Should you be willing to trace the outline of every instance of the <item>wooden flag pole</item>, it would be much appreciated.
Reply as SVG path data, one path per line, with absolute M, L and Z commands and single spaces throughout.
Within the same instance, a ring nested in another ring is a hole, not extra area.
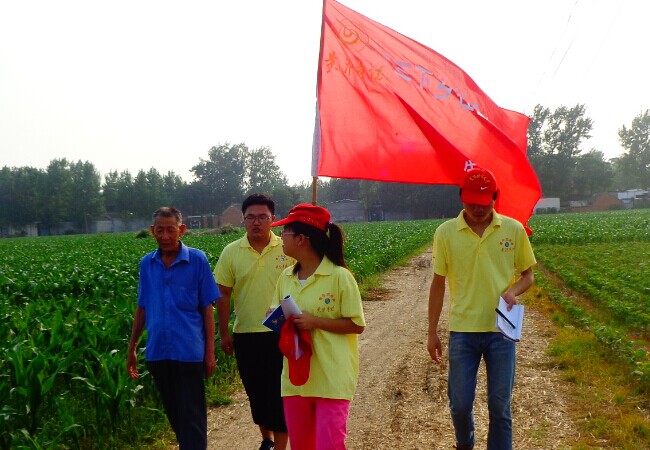
M 318 178 L 317 176 L 313 176 L 312 179 L 312 205 L 316 205 L 317 203 L 317 184 Z
M 314 165 L 317 160 L 315 153 L 315 147 L 314 145 L 317 141 L 318 145 L 319 152 L 320 154 L 320 123 L 318 103 L 318 99 L 317 98 L 316 106 L 316 110 L 314 134 L 314 143 L 312 147 L 312 174 L 317 172 Z M 325 21 L 325 4 L 326 0 L 322 0 L 322 9 L 321 32 L 319 54 L 318 74 L 317 79 L 320 79 L 321 73 L 321 65 L 323 48 L 323 44 Z M 317 205 L 317 187 L 318 177 L 313 175 L 312 176 L 312 205 Z M 318 81 L 317 83 L 317 92 L 318 90 Z

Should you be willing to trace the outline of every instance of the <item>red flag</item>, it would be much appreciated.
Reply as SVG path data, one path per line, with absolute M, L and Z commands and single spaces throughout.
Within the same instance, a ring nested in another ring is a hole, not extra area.
M 526 134 L 529 118 L 524 115 L 498 107 L 459 67 L 435 51 L 332 0 L 324 0 L 318 79 L 318 107 L 313 150 L 312 173 L 317 176 L 428 184 L 461 184 L 465 171 L 477 166 L 487 168 L 494 174 L 500 187 L 500 193 L 496 210 L 525 224 L 542 194 L 539 181 L 526 156 Z

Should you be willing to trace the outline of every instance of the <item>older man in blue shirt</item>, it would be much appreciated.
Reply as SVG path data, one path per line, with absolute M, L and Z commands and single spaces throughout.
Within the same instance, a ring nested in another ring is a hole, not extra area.
M 136 347 L 143 330 L 147 329 L 146 363 L 160 394 L 167 417 L 176 435 L 180 450 L 207 449 L 207 414 L 204 379 L 212 375 L 216 366 L 214 342 L 215 328 L 213 305 L 220 295 L 208 261 L 204 252 L 184 245 L 180 240 L 186 229 L 180 211 L 170 207 L 162 207 L 153 214 L 153 224 L 150 228 L 158 244 L 158 249 L 144 256 L 140 263 L 138 305 L 135 314 L 126 367 L 132 379 L 138 378 Z

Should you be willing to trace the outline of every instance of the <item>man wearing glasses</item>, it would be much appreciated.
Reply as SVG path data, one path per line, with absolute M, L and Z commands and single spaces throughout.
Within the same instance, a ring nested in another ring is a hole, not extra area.
M 487 374 L 487 396 L 489 415 L 487 450 L 512 450 L 513 444 L 511 402 L 515 376 L 516 350 L 514 341 L 504 338 L 495 325 L 497 305 L 501 296 L 509 305 L 517 305 L 517 297 L 530 288 L 534 280 L 533 266 L 537 263 L 523 224 L 494 210 L 498 194 L 497 180 L 488 169 L 475 168 L 467 172 L 461 185 L 460 194 L 463 209 L 456 218 L 441 224 L 435 231 L 433 243 L 433 276 L 429 296 L 429 326 L 427 348 L 434 363 L 442 363 L 442 343 L 438 334 L 438 326 L 446 291 L 446 282 L 449 287 L 448 393 L 450 410 L 457 443 L 455 448 L 459 450 L 472 450 L 475 445 L 475 426 L 473 408 L 476 392 L 478 370 L 482 360 Z
M 214 271 L 216 281 L 222 296 L 217 305 L 220 338 L 223 351 L 228 354 L 235 354 L 239 373 L 248 396 L 254 423 L 258 425 L 262 436 L 261 450 L 285 450 L 288 438 L 280 389 L 283 356 L 278 347 L 279 334 L 269 330 L 262 323 L 271 304 L 277 280 L 283 269 L 294 264 L 294 260 L 283 253 L 282 239 L 271 231 L 271 225 L 275 218 L 275 203 L 269 196 L 262 194 L 251 194 L 242 204 L 243 222 L 246 229 L 246 235 L 226 246 L 221 254 Z M 229 324 L 231 296 L 234 304 L 235 318 L 232 337 L 229 332 Z

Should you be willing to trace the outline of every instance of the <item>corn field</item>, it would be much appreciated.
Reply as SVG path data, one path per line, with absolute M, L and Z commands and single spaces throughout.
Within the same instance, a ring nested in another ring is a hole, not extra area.
M 152 238 L 137 239 L 131 234 L 115 234 L 7 239 L 0 240 L 0 250 L 5 256 L 0 264 L 0 334 L 4 339 L 0 352 L 0 449 L 29 448 L 96 449 L 152 446 L 167 425 L 151 378 L 142 366 L 140 379 L 134 382 L 127 377 L 125 362 L 133 315 L 136 306 L 139 259 L 157 245 Z M 533 217 L 529 223 L 534 232 L 532 242 L 539 260 L 567 284 L 598 302 L 611 313 L 612 320 L 604 322 L 576 305 L 543 276 L 538 276 L 539 282 L 561 306 L 571 313 L 577 325 L 592 331 L 606 345 L 631 364 L 631 375 L 650 386 L 650 365 L 646 351 L 649 318 L 650 210 L 593 214 L 560 214 Z M 429 221 L 385 222 L 342 224 L 347 237 L 346 260 L 360 283 L 393 266 L 406 257 L 430 244 L 435 230 L 442 220 Z M 191 235 L 182 238 L 186 244 L 205 251 L 213 268 L 223 247 L 243 234 Z M 208 383 L 209 396 L 218 398 L 224 384 L 234 381 L 234 359 L 220 353 L 217 373 Z M 144 335 L 139 348 L 141 364 L 146 340 Z
M 151 377 L 141 366 L 139 381 L 129 380 L 125 367 L 126 354 L 137 297 L 138 265 L 141 256 L 156 248 L 153 238 L 135 239 L 132 234 L 116 234 L 5 239 L 0 241 L 0 250 L 6 255 L 0 266 L 0 334 L 4 339 L 0 352 L 0 448 L 79 448 L 88 449 L 145 447 L 156 438 L 143 431 L 167 426 Z M 439 220 L 364 224 L 345 224 L 344 229 L 349 238 L 346 252 L 351 270 L 362 280 L 395 264 L 402 258 L 430 242 Z M 182 238 L 186 244 L 204 250 L 213 268 L 225 244 L 241 236 L 243 232 L 227 235 L 192 235 Z M 220 353 L 218 370 L 232 370 L 233 359 Z M 218 373 L 211 378 L 215 390 L 226 375 Z M 139 344 L 140 363 L 144 361 L 145 335 Z
M 650 392 L 650 279 L 650 209 L 599 213 L 584 213 L 538 216 L 529 222 L 535 232 L 532 241 L 537 257 L 544 267 L 559 277 L 563 284 L 559 286 L 541 273 L 536 273 L 536 283 L 559 305 L 567 312 L 574 325 L 593 334 L 603 345 L 613 359 L 619 360 L 628 366 L 630 378 L 640 391 Z M 576 301 L 571 290 L 591 300 L 587 306 Z

